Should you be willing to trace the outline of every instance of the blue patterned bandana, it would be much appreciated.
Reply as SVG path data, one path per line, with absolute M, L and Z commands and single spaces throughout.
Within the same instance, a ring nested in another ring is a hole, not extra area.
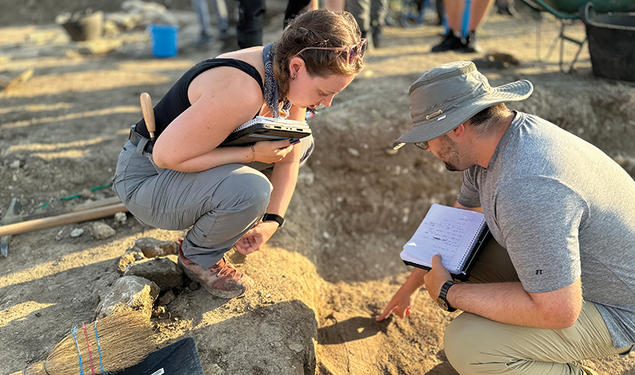
M 284 101 L 281 112 L 279 108 L 278 85 L 274 77 L 273 68 L 273 59 L 274 55 L 273 50 L 273 43 L 268 43 L 263 49 L 263 58 L 265 70 L 264 90 L 265 102 L 269 108 L 269 109 L 275 118 L 281 117 L 286 118 L 288 114 L 291 104 L 286 98 Z

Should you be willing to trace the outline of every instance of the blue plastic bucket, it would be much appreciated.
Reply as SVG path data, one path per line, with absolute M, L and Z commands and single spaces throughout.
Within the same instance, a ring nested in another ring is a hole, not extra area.
M 176 26 L 168 25 L 150 25 L 149 27 L 151 39 L 152 50 L 153 56 L 162 58 L 175 56 L 178 50 L 177 43 L 178 28 Z

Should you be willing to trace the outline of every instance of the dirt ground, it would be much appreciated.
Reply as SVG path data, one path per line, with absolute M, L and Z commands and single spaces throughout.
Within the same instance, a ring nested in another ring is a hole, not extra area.
M 176 299 L 166 306 L 167 313 L 152 317 L 160 346 L 187 336 L 194 337 L 206 374 L 455 374 L 443 353 L 443 329 L 456 314 L 441 312 L 423 290 L 419 295 L 409 319 L 375 323 L 374 319 L 409 273 L 397 255 L 432 202 L 451 204 L 456 196 L 460 175 L 448 172 L 434 157 L 407 146 L 394 155 L 386 151 L 399 134 L 409 128 L 407 88 L 425 70 L 452 60 L 474 59 L 494 86 L 524 77 L 535 84 L 535 93 L 526 101 L 512 105 L 515 109 L 538 114 L 596 145 L 635 176 L 635 92 L 633 84 L 593 77 L 587 47 L 583 49 L 574 74 L 560 73 L 557 49 L 548 59 L 544 56 L 559 27 L 549 15 L 542 19 L 540 52 L 537 48 L 537 20 L 524 11 L 521 18 L 514 19 L 493 14 L 479 33 L 483 50 L 510 53 L 520 61 L 520 66 L 502 67 L 484 60 L 482 54 L 428 53 L 430 46 L 437 41 L 441 28 L 430 24 L 416 28 L 386 27 L 383 48 L 370 50 L 365 71 L 323 111 L 310 120 L 318 147 L 304 168 L 288 214 L 288 223 L 262 250 L 246 257 L 231 253 L 230 257 L 257 285 L 243 297 L 229 301 L 212 297 L 203 290 L 176 289 Z M 54 20 L 54 1 L 0 1 L 0 14 L 5 26 L 0 28 L 0 79 L 6 82 L 33 68 L 33 76 L 0 92 L 0 214 L 4 214 L 13 196 L 21 200 L 23 214 L 29 214 L 48 201 L 47 212 L 84 202 L 113 196 L 111 189 L 92 189 L 109 183 L 129 126 L 140 118 L 139 94 L 147 90 L 157 100 L 188 66 L 220 52 L 220 43 L 199 50 L 191 45 L 197 36 L 195 20 L 180 29 L 180 54 L 170 59 L 152 58 L 147 34 L 138 29 L 93 42 L 73 43 Z M 89 223 L 78 223 L 12 236 L 8 257 L 0 260 L 0 373 L 10 373 L 45 358 L 56 343 L 75 325 L 93 320 L 100 293 L 119 277 L 115 265 L 122 253 L 142 236 L 174 241 L 181 233 L 148 228 L 129 215 L 126 224 L 117 224 L 112 217 L 101 220 L 116 229 L 116 236 L 96 241 L 88 231 L 78 237 L 70 237 L 71 229 L 88 229 Z M 635 355 L 587 362 L 602 375 L 635 374 Z M 272 2 L 264 42 L 274 41 L 281 29 L 283 3 Z M 572 35 L 583 38 L 584 28 L 580 25 L 570 27 Z M 564 56 L 570 60 L 575 50 L 567 48 Z M 111 0 L 103 10 L 114 11 Z M 186 11 L 188 4 L 173 3 Z M 77 193 L 82 197 L 61 200 Z

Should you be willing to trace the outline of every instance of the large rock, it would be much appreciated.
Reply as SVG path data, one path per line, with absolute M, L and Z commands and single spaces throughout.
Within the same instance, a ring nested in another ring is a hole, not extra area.
M 123 276 L 138 276 L 152 281 L 158 285 L 162 292 L 183 284 L 182 271 L 174 262 L 167 258 L 160 258 L 156 258 L 138 261 L 133 262 L 127 266 Z
M 152 313 L 152 307 L 160 291 L 159 287 L 153 282 L 144 278 L 135 276 L 123 276 L 115 281 L 111 288 L 106 291 L 104 295 L 100 296 L 100 302 L 95 313 L 97 318 L 102 318 L 109 315 L 116 310 L 121 303 L 141 312 L 149 318 Z
M 134 247 L 125 251 L 123 255 L 120 258 L 117 266 L 117 270 L 122 274 L 126 271 L 127 267 L 132 263 L 136 261 L 140 261 L 146 259 L 144 255 L 141 250 L 136 247 Z
M 153 238 L 147 237 L 138 239 L 135 243 L 135 247 L 142 251 L 146 258 L 151 258 L 159 256 L 164 256 L 178 253 L 178 243 L 171 241 L 164 241 Z
M 93 222 L 90 228 L 91 233 L 94 238 L 98 240 L 102 240 L 114 236 L 117 232 L 111 227 L 103 222 Z

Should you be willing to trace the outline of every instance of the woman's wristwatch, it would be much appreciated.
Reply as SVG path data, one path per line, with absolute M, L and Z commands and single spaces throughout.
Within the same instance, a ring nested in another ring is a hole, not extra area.
M 265 213 L 262 219 L 263 222 L 269 221 L 273 221 L 278 223 L 278 228 L 282 228 L 284 226 L 285 220 L 282 216 L 275 214 L 269 213 Z

